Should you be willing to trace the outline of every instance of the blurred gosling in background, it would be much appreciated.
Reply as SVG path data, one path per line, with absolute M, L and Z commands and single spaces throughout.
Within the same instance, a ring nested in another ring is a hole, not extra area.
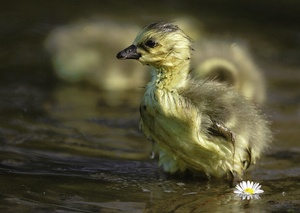
M 262 104 L 265 100 L 266 95 L 264 78 L 260 70 L 255 64 L 245 46 L 235 43 L 229 43 L 213 40 L 203 40 L 195 44 L 194 50 L 196 50 L 193 56 L 193 65 L 195 65 L 195 72 L 193 72 L 194 77 L 218 81 L 233 87 L 249 100 L 257 104 Z
M 150 77 L 147 72 L 141 72 L 140 67 L 136 64 L 129 62 L 125 64 L 116 62 L 112 54 L 117 51 L 120 46 L 124 46 L 131 42 L 128 38 L 135 36 L 136 32 L 139 28 L 134 25 L 100 19 L 102 20 L 93 20 L 83 21 L 57 28 L 50 33 L 45 42 L 46 48 L 51 55 L 55 73 L 59 78 L 69 82 L 87 82 L 101 89 L 111 91 L 119 91 L 135 89 L 140 89 Z M 125 38 L 124 34 L 131 35 Z M 126 69 L 124 73 L 124 66 Z
M 268 146 L 271 139 L 271 135 L 267 122 L 253 104 L 234 89 L 216 81 L 206 80 L 193 80 L 190 75 L 191 71 L 190 67 L 192 47 L 190 38 L 174 24 L 161 22 L 157 22 L 144 27 L 137 35 L 132 45 L 117 54 L 117 59 L 135 59 L 144 64 L 152 67 L 152 79 L 148 84 L 140 108 L 141 119 L 140 126 L 147 138 L 155 142 L 155 148 L 159 155 L 159 164 L 165 171 L 170 173 L 190 171 L 197 173 L 204 173 L 209 176 L 234 180 L 242 179 L 244 173 L 250 164 L 254 164 Z

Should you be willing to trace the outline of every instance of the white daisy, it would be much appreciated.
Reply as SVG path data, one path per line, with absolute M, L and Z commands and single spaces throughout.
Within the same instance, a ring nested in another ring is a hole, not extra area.
M 258 195 L 264 192 L 261 188 L 261 186 L 259 183 L 255 183 L 251 181 L 243 181 L 236 185 L 234 192 L 236 194 L 243 200 L 248 199 L 246 200 L 254 199 L 258 199 L 261 197 Z

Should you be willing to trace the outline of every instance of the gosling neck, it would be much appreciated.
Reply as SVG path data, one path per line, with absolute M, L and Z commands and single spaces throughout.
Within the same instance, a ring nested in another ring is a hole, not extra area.
M 153 76 L 152 82 L 154 85 L 156 89 L 161 89 L 169 91 L 173 91 L 183 87 L 185 86 L 187 81 L 190 67 L 190 59 L 188 58 L 189 59 L 180 60 L 175 64 L 170 65 L 170 64 L 154 67 L 154 72 L 156 73 L 153 73 L 154 77 Z

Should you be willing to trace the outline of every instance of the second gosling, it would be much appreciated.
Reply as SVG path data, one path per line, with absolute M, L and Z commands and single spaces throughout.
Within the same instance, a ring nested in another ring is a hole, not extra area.
M 190 76 L 190 63 L 192 47 L 191 39 L 173 23 L 157 22 L 144 27 L 136 37 L 132 45 L 117 54 L 117 59 L 135 59 L 144 64 L 152 67 L 152 79 L 148 84 L 140 108 L 141 121 L 140 126 L 147 138 L 155 142 L 156 149 L 159 154 L 159 164 L 168 173 L 183 172 L 187 170 L 197 173 L 203 172 L 208 176 L 233 180 L 240 180 L 249 165 L 254 164 L 269 144 L 271 137 L 268 123 L 252 103 L 248 101 L 234 89 L 215 81 L 204 80 L 194 81 Z
M 206 79 L 218 81 L 233 87 L 247 99 L 256 104 L 264 104 L 266 92 L 264 77 L 258 66 L 254 62 L 245 45 L 234 43 L 232 44 L 221 41 L 213 40 L 204 40 L 196 44 L 196 50 L 202 50 L 200 51 L 196 51 L 193 60 L 195 65 L 195 71 L 191 73 L 196 77 Z

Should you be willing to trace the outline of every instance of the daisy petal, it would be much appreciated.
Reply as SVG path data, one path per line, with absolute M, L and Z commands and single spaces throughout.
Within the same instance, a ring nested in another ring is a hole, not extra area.
M 237 189 L 241 192 L 243 192 L 243 188 L 238 185 L 237 184 L 236 189 Z
M 254 190 L 259 189 L 259 187 L 258 189 L 259 183 L 255 183 L 253 186 L 253 188 Z
M 245 189 L 247 188 L 247 182 L 244 181 L 240 184 L 242 184 L 242 188 Z
M 248 188 L 253 188 L 253 182 L 251 181 L 250 183 L 249 181 Z
M 259 194 L 264 192 L 265 191 L 260 189 L 255 192 L 255 193 Z

